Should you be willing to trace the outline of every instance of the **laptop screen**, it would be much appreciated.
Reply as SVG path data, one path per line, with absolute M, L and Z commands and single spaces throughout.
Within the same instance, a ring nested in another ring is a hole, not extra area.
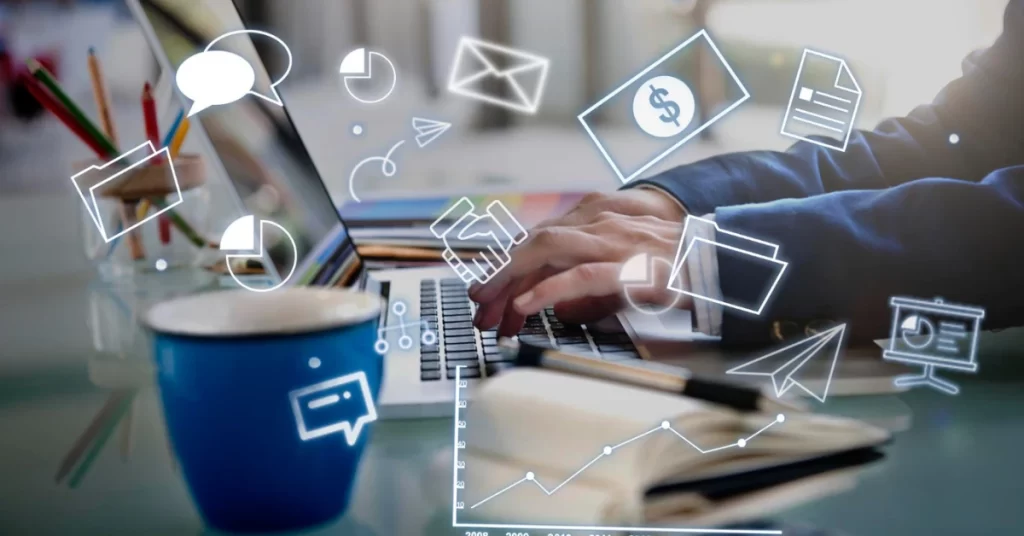
M 298 251 L 297 267 L 288 285 L 350 286 L 358 280 L 361 264 L 353 244 L 309 154 L 285 108 L 248 94 L 236 102 L 204 109 L 192 118 L 207 135 L 234 189 L 241 199 L 247 212 L 282 225 L 295 240 Z M 232 0 L 206 0 L 185 3 L 165 0 L 141 0 L 142 12 L 152 28 L 166 59 L 175 70 L 189 56 L 202 51 L 214 39 L 229 32 L 246 28 Z M 267 92 L 271 82 L 263 57 L 247 33 L 232 35 L 216 43 L 218 49 L 231 51 L 245 58 L 257 74 L 253 91 Z M 283 236 L 277 240 L 264 238 L 264 247 L 278 274 L 287 275 L 294 259 L 290 244 Z M 287 89 L 277 87 L 282 102 L 287 102 Z

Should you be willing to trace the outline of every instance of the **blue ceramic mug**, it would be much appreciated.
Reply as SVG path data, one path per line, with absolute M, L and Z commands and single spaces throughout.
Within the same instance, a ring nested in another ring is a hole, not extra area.
M 154 333 L 154 355 L 162 401 L 171 440 L 189 488 L 203 518 L 214 529 L 236 532 L 291 530 L 326 523 L 345 512 L 369 430 L 368 424 L 376 419 L 375 405 L 383 377 L 383 358 L 373 350 L 382 300 L 376 295 L 334 289 L 288 288 L 264 294 L 243 290 L 210 292 L 164 302 L 147 311 L 145 322 Z

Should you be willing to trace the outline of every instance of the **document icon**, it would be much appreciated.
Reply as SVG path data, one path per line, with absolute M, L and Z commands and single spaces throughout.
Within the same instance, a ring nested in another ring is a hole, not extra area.
M 534 114 L 538 109 L 546 83 L 550 62 L 547 58 L 469 37 L 462 37 L 457 48 L 447 88 L 450 92 L 523 113 Z
M 841 324 L 790 345 L 728 370 L 727 374 L 762 376 L 770 377 L 776 397 L 781 397 L 796 385 L 820 402 L 825 403 L 831 381 L 842 347 L 846 324 Z
M 672 268 L 668 289 L 734 309 L 757 315 L 761 313 L 775 289 L 789 263 L 778 259 L 778 245 L 721 229 L 715 221 L 691 216 L 686 218 L 683 232 Z M 709 290 L 698 288 L 682 288 L 680 270 L 689 269 L 689 264 L 698 256 L 716 256 L 719 266 L 727 262 L 747 264 L 751 268 L 745 290 L 733 294 L 722 296 L 712 294 Z
M 167 147 L 156 150 L 149 140 L 102 166 L 92 166 L 74 175 L 71 179 L 87 211 L 92 218 L 102 238 L 108 243 L 118 237 L 135 229 L 180 204 L 183 200 L 179 182 Z M 145 218 L 117 229 L 106 229 L 96 196 L 124 197 L 123 193 L 128 190 L 138 190 L 140 199 L 150 186 L 161 186 L 157 189 L 174 191 L 177 194 L 168 196 L 167 205 L 155 211 L 151 211 Z M 141 185 L 137 188 L 127 184 L 135 172 L 151 164 L 154 159 L 163 159 L 169 164 L 165 167 L 170 171 L 165 178 L 171 184 L 161 185 Z
M 862 96 L 862 91 L 844 59 L 805 49 L 796 76 L 781 130 L 781 134 L 821 146 L 845 152 Z

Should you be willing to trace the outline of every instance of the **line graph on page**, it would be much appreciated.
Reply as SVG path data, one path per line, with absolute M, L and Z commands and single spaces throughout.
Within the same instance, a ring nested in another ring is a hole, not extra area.
M 488 530 L 506 531 L 523 536 L 574 536 L 578 534 L 594 535 L 612 532 L 634 535 L 675 534 L 783 534 L 781 530 L 716 529 L 655 526 L 605 526 L 532 523 L 528 518 L 513 523 L 480 521 L 473 511 L 486 504 L 507 499 L 506 494 L 520 487 L 529 486 L 538 488 L 548 500 L 558 500 L 559 496 L 572 493 L 566 486 L 635 441 L 654 434 L 666 434 L 678 442 L 679 448 L 691 449 L 702 455 L 728 449 L 742 449 L 771 427 L 783 425 L 786 417 L 782 414 L 755 432 L 730 443 L 717 445 L 701 445 L 687 438 L 685 430 L 679 430 L 667 421 L 653 424 L 651 429 L 608 445 L 595 445 L 594 456 L 564 480 L 548 481 L 538 475 L 539 471 L 527 470 L 518 479 L 512 478 L 504 485 L 492 490 L 468 490 L 464 475 L 472 462 L 467 460 L 466 451 L 471 445 L 467 445 L 466 434 L 472 424 L 464 417 L 470 403 L 467 399 L 468 382 L 461 379 L 462 367 L 456 367 L 454 422 L 453 430 L 452 519 L 453 528 L 465 529 L 465 536 L 489 536 Z M 467 501 L 467 495 L 475 498 Z

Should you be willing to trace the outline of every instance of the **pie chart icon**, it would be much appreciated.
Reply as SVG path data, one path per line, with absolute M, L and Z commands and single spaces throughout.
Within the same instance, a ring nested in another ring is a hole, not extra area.
M 912 315 L 905 318 L 900 325 L 901 337 L 904 343 L 909 347 L 920 350 L 927 347 L 932 341 L 935 330 L 934 324 L 926 318 L 918 315 Z
M 650 295 L 649 289 L 659 284 L 656 275 L 659 264 L 666 273 L 671 273 L 672 263 L 666 259 L 642 253 L 632 257 L 623 264 L 619 276 L 619 280 L 622 285 L 625 298 L 632 308 L 638 312 L 649 315 L 659 315 L 675 308 L 683 295 L 679 293 L 672 293 L 675 297 L 670 303 L 662 305 L 646 304 L 635 296 L 641 293 Z
M 226 228 L 221 237 L 219 249 L 223 251 L 232 251 L 237 253 L 226 255 L 226 264 L 228 272 L 238 285 L 253 292 L 267 292 L 278 289 L 286 283 L 294 273 L 297 265 L 298 255 L 296 242 L 284 227 L 270 220 L 260 220 L 257 227 L 255 216 L 248 215 L 239 218 L 234 221 Z M 287 274 L 275 285 L 265 288 L 248 285 L 237 277 L 232 268 L 232 260 L 236 258 L 262 258 L 265 252 L 264 231 L 267 226 L 273 227 L 280 231 L 291 244 L 292 258 L 291 266 Z
M 383 54 L 363 48 L 358 48 L 348 53 L 342 61 L 339 70 L 343 80 L 346 90 L 353 99 L 365 104 L 374 104 L 384 100 L 394 91 L 397 81 L 397 72 L 393 63 Z

